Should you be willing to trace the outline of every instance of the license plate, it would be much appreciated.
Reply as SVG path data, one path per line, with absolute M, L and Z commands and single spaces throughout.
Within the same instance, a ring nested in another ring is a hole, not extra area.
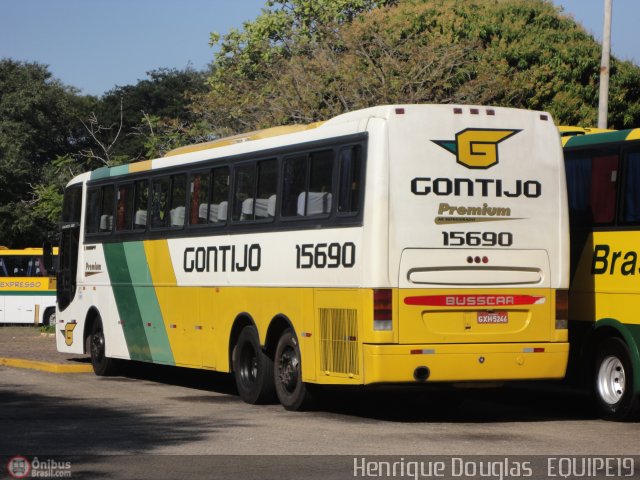
M 477 312 L 477 324 L 504 324 L 508 323 L 508 312 L 488 312 Z

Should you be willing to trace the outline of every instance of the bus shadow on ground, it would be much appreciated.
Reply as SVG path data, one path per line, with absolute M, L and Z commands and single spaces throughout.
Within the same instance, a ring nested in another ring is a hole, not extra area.
M 579 421 L 597 418 L 587 395 L 569 390 L 558 385 L 533 386 L 513 384 L 501 387 L 483 388 L 412 388 L 402 387 L 366 388 L 349 391 L 330 389 L 322 391 L 320 395 L 319 408 L 326 414 L 357 418 L 366 418 L 392 422 L 473 423 L 528 422 L 561 421 Z
M 318 415 L 338 416 L 345 420 L 369 419 L 393 422 L 434 422 L 457 423 L 532 422 L 597 419 L 590 397 L 582 392 L 568 388 L 560 382 L 526 382 L 508 384 L 498 387 L 476 388 L 449 388 L 430 385 L 418 386 L 334 387 L 313 388 L 314 400 L 309 410 L 311 414 Z M 130 362 L 122 377 L 111 377 L 111 381 L 145 380 L 170 385 L 174 385 L 196 390 L 191 394 L 184 395 L 175 398 L 187 402 L 229 403 L 242 401 L 238 396 L 234 378 L 231 374 L 134 362 Z M 196 392 L 217 392 L 224 396 L 212 396 Z
M 120 407 L 78 397 L 65 397 L 25 392 L 23 386 L 18 384 L 2 384 L 0 388 L 0 423 L 2 430 L 0 437 L 0 455 L 24 455 L 59 456 L 128 454 L 132 455 L 152 451 L 158 447 L 177 446 L 194 442 L 209 435 L 213 432 L 247 426 L 234 420 L 221 418 L 214 423 L 205 418 L 182 417 L 178 423 L 175 417 L 160 415 L 151 407 L 145 406 L 144 398 L 133 409 L 130 404 Z

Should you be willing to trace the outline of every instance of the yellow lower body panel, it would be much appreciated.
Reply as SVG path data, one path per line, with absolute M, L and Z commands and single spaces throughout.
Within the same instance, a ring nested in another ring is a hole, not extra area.
M 565 374 L 569 350 L 569 343 L 545 343 L 529 344 L 489 344 L 411 345 L 363 345 L 364 369 L 364 384 L 417 382 L 413 374 L 419 366 L 428 368 L 429 375 L 425 382 L 492 381 L 538 379 L 554 379 L 563 378 Z M 410 353 L 418 350 L 425 353 Z

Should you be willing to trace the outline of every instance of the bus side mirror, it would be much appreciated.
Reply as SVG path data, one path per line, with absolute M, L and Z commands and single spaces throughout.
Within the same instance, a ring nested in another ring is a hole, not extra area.
M 53 272 L 54 268 L 53 261 L 53 251 L 51 243 L 49 241 L 45 241 L 42 248 L 43 250 L 43 261 L 45 269 L 50 272 Z

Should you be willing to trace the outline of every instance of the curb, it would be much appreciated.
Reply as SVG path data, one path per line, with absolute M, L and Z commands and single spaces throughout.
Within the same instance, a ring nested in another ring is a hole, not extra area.
M 86 373 L 94 371 L 91 365 L 67 365 L 54 363 L 13 358 L 0 357 L 0 365 L 18 368 L 30 369 L 49 372 L 50 373 Z

